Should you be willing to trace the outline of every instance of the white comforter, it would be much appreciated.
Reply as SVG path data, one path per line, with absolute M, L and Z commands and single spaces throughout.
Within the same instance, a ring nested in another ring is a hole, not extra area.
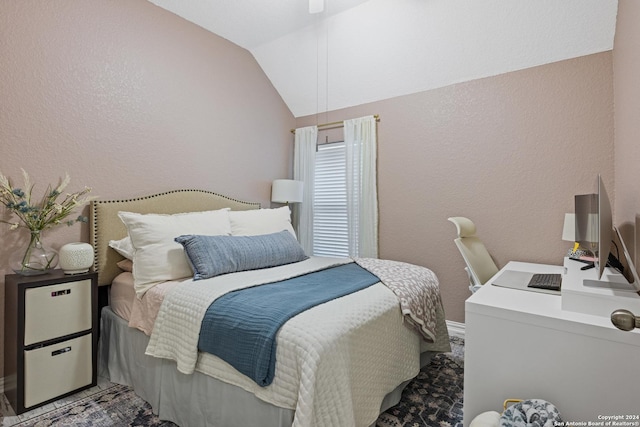
M 368 426 L 376 420 L 383 397 L 401 383 L 416 376 L 419 370 L 419 355 L 421 350 L 448 351 L 449 345 L 442 307 L 438 309 L 437 329 L 439 339 L 433 344 L 422 343 L 420 336 L 405 326 L 396 296 L 381 283 L 303 312 L 286 323 L 279 332 L 274 382 L 266 387 L 261 387 L 217 357 L 197 350 L 200 325 L 208 306 L 219 296 L 236 289 L 284 279 L 352 261 L 347 259 L 313 257 L 305 261 L 264 270 L 242 272 L 199 281 L 186 281 L 166 296 L 158 314 L 146 353 L 152 356 L 175 360 L 179 371 L 188 375 L 196 370 L 252 392 L 259 398 L 277 406 L 295 410 L 294 427 L 347 426 Z

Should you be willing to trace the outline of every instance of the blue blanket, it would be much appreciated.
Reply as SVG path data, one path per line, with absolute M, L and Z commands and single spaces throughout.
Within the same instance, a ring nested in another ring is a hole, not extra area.
M 228 293 L 217 299 L 210 305 L 202 322 L 198 346 L 200 350 L 218 356 L 252 379 L 260 386 L 267 386 L 272 382 L 275 373 L 276 355 L 276 336 L 281 326 L 293 316 L 322 303 L 347 295 L 370 286 L 379 281 L 376 276 L 354 263 L 349 263 L 282 281 L 253 287 Z

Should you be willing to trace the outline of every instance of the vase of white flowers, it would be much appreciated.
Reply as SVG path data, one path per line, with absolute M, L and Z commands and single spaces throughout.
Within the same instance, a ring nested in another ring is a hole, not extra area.
M 10 267 L 14 272 L 24 275 L 31 275 L 44 274 L 56 267 L 58 260 L 57 252 L 42 243 L 42 231 L 63 224 L 72 225 L 77 222 L 86 222 L 88 218 L 80 216 L 72 220 L 64 220 L 76 209 L 86 203 L 91 199 L 85 196 L 92 190 L 87 187 L 79 192 L 62 194 L 70 180 L 67 173 L 55 188 L 50 185 L 40 200 L 32 198 L 33 186 L 27 173 L 23 170 L 24 187 L 20 188 L 13 185 L 7 177 L 0 173 L 0 202 L 6 207 L 6 211 L 16 216 L 17 220 L 0 219 L 0 222 L 9 224 L 11 230 L 26 229 L 30 232 L 29 244 L 24 249 L 14 251 L 9 260 Z

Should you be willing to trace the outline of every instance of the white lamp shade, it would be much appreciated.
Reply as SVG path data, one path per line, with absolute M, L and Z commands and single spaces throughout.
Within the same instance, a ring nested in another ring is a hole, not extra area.
M 565 213 L 564 223 L 562 236 L 562 240 L 567 241 L 574 242 L 576 241 L 575 230 L 575 214 L 571 213 Z
M 277 180 L 274 180 L 272 186 L 272 192 L 271 201 L 277 203 L 298 203 L 302 202 L 303 192 L 303 182 L 301 181 L 285 179 L 281 179 Z

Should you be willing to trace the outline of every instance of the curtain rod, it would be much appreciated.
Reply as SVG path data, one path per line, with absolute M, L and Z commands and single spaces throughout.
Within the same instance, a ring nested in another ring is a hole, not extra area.
M 343 126 L 344 121 L 338 121 L 334 122 L 331 122 L 317 125 L 318 128 L 329 127 L 339 127 Z M 373 116 L 376 122 L 380 122 L 380 118 L 377 114 Z M 295 134 L 296 129 L 291 129 L 290 132 L 294 134 Z

